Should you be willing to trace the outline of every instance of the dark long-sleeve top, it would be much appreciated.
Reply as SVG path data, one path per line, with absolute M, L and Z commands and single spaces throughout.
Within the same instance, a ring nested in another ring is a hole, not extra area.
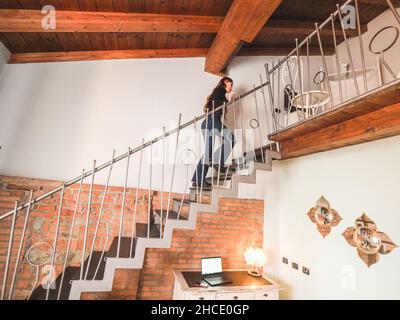
M 228 101 L 227 97 L 226 99 L 226 94 L 227 92 L 224 87 L 219 87 L 212 95 L 211 100 L 208 107 L 211 112 L 213 110 L 213 106 L 216 109 L 225 103 L 229 102 Z M 223 110 L 222 109 L 214 113 L 215 118 L 221 118 L 222 114 L 223 114 Z M 214 104 L 213 102 L 214 100 Z

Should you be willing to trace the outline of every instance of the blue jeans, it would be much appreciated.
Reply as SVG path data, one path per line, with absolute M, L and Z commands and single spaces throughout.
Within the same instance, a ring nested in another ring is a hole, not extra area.
M 203 136 L 205 140 L 205 150 L 206 154 L 202 156 L 198 164 L 192 179 L 192 182 L 196 183 L 199 185 L 205 181 L 210 165 L 217 164 L 221 161 L 220 165 L 224 168 L 226 160 L 227 160 L 235 144 L 235 139 L 231 130 L 222 124 L 220 117 L 216 116 L 213 123 L 213 115 L 209 115 L 207 119 L 204 120 L 201 126 Z M 216 139 L 221 139 L 221 134 L 223 138 L 221 147 L 213 152 Z

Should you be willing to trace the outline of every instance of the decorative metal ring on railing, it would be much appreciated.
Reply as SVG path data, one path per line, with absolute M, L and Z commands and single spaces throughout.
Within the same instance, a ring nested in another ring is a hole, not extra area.
M 180 159 L 183 164 L 187 166 L 189 166 L 195 164 L 197 160 L 197 156 L 196 152 L 191 149 L 187 149 L 183 150 L 180 156 Z M 185 153 L 188 155 L 186 158 L 184 157 Z
M 386 26 L 388 27 L 384 27 L 380 30 L 374 35 L 369 43 L 369 51 L 370 51 L 374 54 L 379 54 L 387 51 L 393 47 L 399 38 L 400 33 L 399 28 L 398 28 L 394 26 Z M 372 45 L 379 35 L 386 30 L 390 30 L 388 29 L 392 29 L 396 30 L 396 34 L 394 37 L 392 42 L 385 48 L 379 51 L 373 50 Z
M 398 28 L 394 26 L 388 26 L 381 28 L 372 38 L 369 44 L 369 49 L 371 53 L 376 54 L 380 54 L 387 51 L 392 48 L 399 38 L 400 32 Z M 385 48 L 381 50 L 377 51 L 372 48 L 374 42 L 381 33 L 389 29 L 394 29 L 396 32 L 395 36 L 392 42 Z
M 35 282 L 28 297 L 29 301 L 32 295 L 32 294 L 36 288 L 39 280 L 39 270 L 41 266 L 43 266 L 48 263 L 51 259 L 54 253 L 54 251 L 53 246 L 46 242 L 37 242 L 29 248 L 26 254 L 26 259 L 28 263 L 32 266 L 36 267 L 36 271 Z M 32 250 L 41 245 L 47 246 L 50 250 L 51 253 L 46 260 L 39 262 L 41 263 L 36 262 L 32 259 L 30 255 Z
M 315 75 L 313 80 L 314 84 L 319 85 L 325 81 L 326 79 L 326 72 L 321 70 L 322 71 L 317 72 Z M 320 80 L 318 82 L 318 77 L 321 76 Z
M 254 119 L 250 120 L 250 126 L 251 128 L 256 129 L 259 127 L 259 121 L 257 119 Z
M 33 266 L 38 267 L 42 266 L 49 262 L 52 257 L 53 253 L 53 246 L 46 242 L 37 242 L 29 248 L 26 254 L 26 259 L 29 264 Z M 50 248 L 50 251 L 51 253 L 47 259 L 43 262 L 38 263 L 32 260 L 31 256 L 30 255 L 32 250 L 40 245 L 44 245 Z

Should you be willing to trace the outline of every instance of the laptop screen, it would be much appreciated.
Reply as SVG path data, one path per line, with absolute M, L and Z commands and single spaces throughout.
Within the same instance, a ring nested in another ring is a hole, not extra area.
M 210 258 L 203 258 L 201 259 L 202 267 L 202 275 L 205 275 L 218 273 L 222 273 L 222 261 L 221 257 L 214 257 Z

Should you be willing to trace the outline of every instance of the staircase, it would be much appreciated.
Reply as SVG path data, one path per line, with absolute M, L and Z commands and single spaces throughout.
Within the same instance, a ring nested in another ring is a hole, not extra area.
M 173 210 L 169 212 L 168 221 L 164 216 L 161 220 L 161 211 L 155 211 L 155 216 L 154 223 L 150 225 L 151 232 L 150 238 L 146 237 L 147 229 L 147 225 L 140 224 L 141 231 L 142 236 L 139 236 L 134 239 L 136 249 L 133 259 L 126 256 L 115 257 L 116 237 L 108 252 L 106 261 L 102 263 L 102 279 L 100 274 L 94 280 L 89 277 L 90 280 L 78 280 L 79 274 L 79 269 L 75 270 L 75 279 L 72 274 L 70 278 L 72 284 L 65 288 L 64 296 L 69 292 L 68 300 L 79 300 L 81 293 L 88 292 L 100 292 L 111 291 L 113 286 L 114 274 L 116 269 L 142 269 L 146 248 L 168 248 L 170 247 L 174 229 L 195 229 L 197 216 L 201 212 L 206 212 L 210 213 L 217 212 L 219 197 L 225 197 L 238 198 L 238 190 L 239 184 L 255 184 L 257 181 L 257 171 L 272 171 L 272 160 L 280 158 L 280 153 L 273 151 L 267 151 L 265 155 L 267 160 L 266 163 L 257 162 L 251 163 L 247 166 L 247 172 L 236 174 L 231 171 L 231 187 L 227 189 L 223 187 L 214 187 L 213 190 L 203 195 L 211 195 L 211 203 L 198 203 L 196 197 L 196 190 L 191 190 L 190 195 L 190 199 L 173 199 Z M 124 238 L 124 241 L 128 247 L 131 242 L 131 238 Z M 159 235 L 161 227 L 164 232 L 164 237 L 160 239 Z M 224 181 L 225 175 L 221 175 L 220 180 Z M 93 269 L 95 264 L 88 269 Z M 187 215 L 182 212 L 187 211 Z M 43 298 L 42 294 L 39 298 Z

